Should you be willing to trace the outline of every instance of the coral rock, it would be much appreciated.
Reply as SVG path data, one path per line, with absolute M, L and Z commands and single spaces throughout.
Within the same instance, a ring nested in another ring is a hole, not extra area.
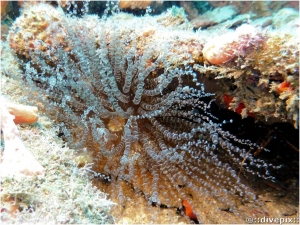
M 249 43 L 259 41 L 260 37 L 256 35 L 255 27 L 245 24 L 237 28 L 235 32 L 229 32 L 220 36 L 214 38 L 205 45 L 203 51 L 204 56 L 210 63 L 218 65 L 218 64 L 222 64 L 229 61 L 235 57 L 243 53 L 246 49 L 246 48 L 250 46 Z
M 128 9 L 126 8 L 133 9 L 146 9 L 146 7 L 151 6 L 149 5 L 153 2 L 151 0 L 149 1 L 141 1 L 135 0 L 131 1 L 121 0 L 119 3 L 119 7 L 122 9 Z
M 217 8 L 212 11 L 205 12 L 205 13 L 191 20 L 192 25 L 196 28 L 205 27 L 217 24 L 229 19 L 235 15 L 236 15 L 238 11 L 236 7 L 232 6 L 227 6 L 223 7 Z

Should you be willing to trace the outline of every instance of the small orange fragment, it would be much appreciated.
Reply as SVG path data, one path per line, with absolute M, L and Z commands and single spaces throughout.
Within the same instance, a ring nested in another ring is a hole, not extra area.
M 233 97 L 228 96 L 230 95 L 224 94 L 223 97 L 223 99 L 226 104 L 227 108 L 229 108 L 230 104 L 233 99 Z
M 236 113 L 241 114 L 243 109 L 245 108 L 245 107 L 244 103 L 239 103 L 237 107 L 235 108 L 235 112 L 238 112 Z
M 185 209 L 185 213 L 187 217 L 188 216 L 190 219 L 194 220 L 197 220 L 197 217 L 193 211 L 191 206 L 187 200 L 183 200 L 183 203 L 182 203 Z
M 228 96 L 230 95 L 224 94 L 223 97 L 223 99 L 226 104 L 227 108 L 231 107 L 230 106 L 230 104 L 233 99 L 233 97 Z M 239 114 L 241 114 L 243 109 L 246 107 L 244 103 L 239 103 L 237 107 L 236 107 L 234 111 L 238 113 Z M 247 115 L 252 117 L 256 116 L 253 113 L 249 112 L 247 112 Z
M 281 83 L 277 86 L 277 87 L 280 93 L 281 92 L 288 91 L 289 90 L 294 90 L 292 89 L 291 89 L 290 84 L 290 83 L 285 81 Z
M 38 114 L 37 116 L 38 108 L 34 106 L 29 106 L 20 104 L 6 103 L 5 104 L 10 114 L 14 115 L 15 117 L 14 122 L 15 124 L 24 123 L 33 123 L 37 121 L 38 119 Z

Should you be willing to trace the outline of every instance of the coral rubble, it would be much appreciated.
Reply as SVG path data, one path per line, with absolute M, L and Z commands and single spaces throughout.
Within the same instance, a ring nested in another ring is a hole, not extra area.
M 255 192 L 243 180 L 242 175 L 254 176 L 273 181 L 272 171 L 281 167 L 254 156 L 253 152 L 260 150 L 267 154 L 268 150 L 248 140 L 239 139 L 222 129 L 223 123 L 210 112 L 212 94 L 206 93 L 203 81 L 205 77 L 221 78 L 221 95 L 228 94 L 232 99 L 230 106 L 235 109 L 241 102 L 245 106 L 241 112 L 244 117 L 249 111 L 259 118 L 279 117 L 284 120 L 292 120 L 296 125 L 298 118 L 298 89 L 296 78 L 298 52 L 294 47 L 296 43 L 293 35 L 280 36 L 276 33 L 268 32 L 248 24 L 224 35 L 237 35 L 224 44 L 226 48 L 234 48 L 220 53 L 229 55 L 216 63 L 209 56 L 215 57 L 219 48 L 207 47 L 213 31 L 193 32 L 182 10 L 174 7 L 161 16 L 134 17 L 120 12 L 110 17 L 101 19 L 91 15 L 84 15 L 80 18 L 66 14 L 61 10 L 45 4 L 25 8 L 10 30 L 8 40 L 24 72 L 18 79 L 28 86 L 34 101 L 43 105 L 42 110 L 55 120 L 64 138 L 70 147 L 78 151 L 92 152 L 94 159 L 93 171 L 105 177 L 102 181 L 110 184 L 111 198 L 119 202 L 119 211 L 135 195 L 144 197 L 149 204 L 169 208 L 180 207 L 183 201 L 188 201 L 197 219 L 212 223 L 201 209 L 201 204 L 206 201 L 232 212 L 227 221 L 231 221 L 234 217 L 244 221 L 247 212 L 241 218 L 237 209 L 241 201 L 248 202 L 256 201 Z M 278 88 L 269 89 L 269 83 L 263 81 L 275 76 L 280 78 L 272 84 Z M 288 60 L 282 64 L 276 65 L 283 58 L 277 55 L 284 50 Z M 234 79 L 235 89 L 229 82 L 230 77 Z M 247 32 L 239 32 L 245 27 L 250 28 Z M 277 87 L 282 82 L 290 84 Z M 100 185 L 95 177 L 95 185 Z M 280 96 L 273 96 L 276 91 Z M 267 95 L 261 96 L 263 90 Z M 270 99 L 277 103 L 270 103 Z M 279 108 L 282 113 L 278 115 Z
M 208 76 L 215 79 L 220 79 L 222 88 L 220 94 L 221 98 L 225 94 L 235 98 L 230 106 L 235 109 L 238 104 L 242 103 L 246 106 L 242 116 L 246 117 L 248 112 L 252 112 L 257 119 L 263 121 L 274 120 L 288 121 L 298 128 L 299 114 L 299 51 L 298 47 L 299 43 L 298 33 L 299 31 L 298 20 L 294 20 L 289 23 L 289 27 L 282 27 L 275 29 L 264 29 L 251 25 L 243 25 L 239 27 L 234 31 L 228 31 L 206 43 L 203 52 L 206 59 L 212 64 L 219 65 L 216 67 L 211 67 Z M 279 91 L 278 87 L 282 83 L 288 83 L 290 88 Z M 241 27 L 245 28 L 244 32 Z M 213 34 L 213 31 L 208 32 Z M 201 71 L 206 71 L 201 68 Z
M 0 170 L 1 172 L 0 177 L 9 176 L 23 176 L 21 175 L 30 176 L 39 175 L 44 173 L 44 169 L 40 163 L 36 160 L 29 150 L 28 151 L 19 136 L 19 132 L 14 122 L 13 121 L 15 116 L 9 113 L 8 109 L 4 102 L 6 101 L 1 97 L 2 104 L 1 105 L 1 130 L 3 133 L 3 137 L 5 144 L 4 152 L 2 158 L 0 165 Z
M 4 168 L 1 167 L 1 178 L 0 192 L 1 224 L 17 224 L 30 223 L 34 224 L 38 223 L 43 224 L 113 224 L 115 220 L 108 214 L 109 208 L 115 204 L 107 199 L 107 194 L 102 192 L 92 185 L 89 179 L 91 165 L 87 164 L 81 168 L 77 168 L 74 152 L 66 146 L 62 148 L 63 142 L 57 138 L 53 123 L 47 118 L 42 116 L 38 125 L 24 125 L 18 129 L 23 140 L 24 144 L 32 153 L 38 162 L 44 167 L 44 171 L 43 175 L 35 176 L 17 176 L 9 171 L 3 171 L 2 169 L 11 169 L 15 171 L 23 165 L 27 163 L 27 169 L 32 169 L 35 164 L 32 160 L 25 163 L 10 163 Z M 14 89 L 22 90 L 15 81 L 11 81 L 9 87 L 5 87 L 5 95 L 7 90 Z M 20 157 L 16 156 L 13 161 L 19 160 Z M 28 157 L 23 157 L 23 160 L 28 160 Z M 10 168 L 15 165 L 17 168 Z

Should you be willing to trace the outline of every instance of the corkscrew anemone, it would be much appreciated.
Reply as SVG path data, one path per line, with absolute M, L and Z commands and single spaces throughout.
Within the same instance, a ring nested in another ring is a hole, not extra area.
M 251 155 L 253 149 L 266 150 L 248 140 L 241 140 L 226 131 L 222 130 L 222 124 L 210 111 L 211 102 L 206 99 L 214 95 L 205 92 L 203 84 L 198 80 L 199 74 L 198 69 L 204 66 L 197 63 L 204 44 L 197 34 L 168 28 L 155 20 L 150 20 L 146 17 L 128 19 L 123 23 L 115 21 L 117 17 L 100 21 L 97 17 L 85 15 L 82 19 L 68 16 L 54 8 L 42 4 L 25 11 L 15 23 L 8 38 L 11 43 L 25 43 L 26 35 L 32 32 L 30 26 L 25 26 L 35 18 L 49 21 L 49 26 L 42 29 L 35 27 L 36 34 L 29 42 L 35 47 L 11 45 L 20 60 L 24 73 L 20 80 L 30 87 L 32 93 L 31 97 L 37 102 L 42 102 L 48 115 L 56 121 L 65 139 L 71 148 L 78 150 L 85 148 L 94 154 L 94 171 L 108 175 L 112 184 L 112 198 L 122 204 L 128 196 L 126 190 L 122 188 L 126 184 L 130 184 L 137 194 L 141 193 L 152 204 L 172 207 L 181 205 L 183 199 L 193 205 L 197 218 L 200 213 L 198 202 L 203 196 L 212 196 L 225 205 L 229 205 L 234 211 L 236 198 L 248 201 L 256 199 L 255 195 L 239 178 L 236 169 L 243 168 L 243 172 L 267 179 L 275 179 L 269 173 L 269 168 L 279 168 Z M 51 43 L 38 39 L 40 32 L 51 36 Z M 143 38 L 145 29 L 153 30 L 147 33 L 147 39 Z M 62 37 L 58 39 L 55 34 L 61 32 Z M 192 57 L 197 54 L 197 61 Z

